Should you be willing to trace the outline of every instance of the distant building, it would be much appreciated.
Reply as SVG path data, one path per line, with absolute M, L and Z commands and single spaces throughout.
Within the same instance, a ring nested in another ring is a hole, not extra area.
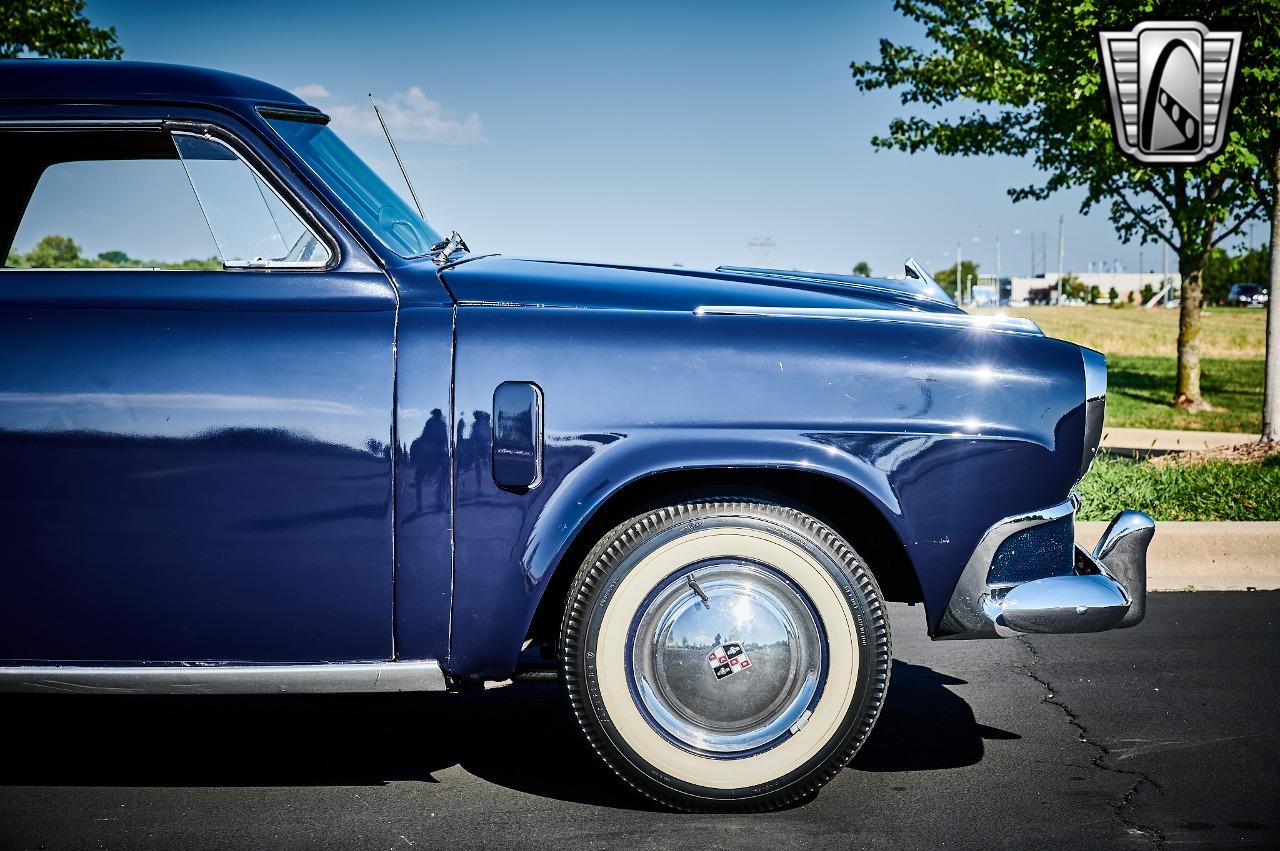
M 1175 298 L 1181 284 L 1179 273 L 1170 273 L 1167 277 L 1159 272 L 1127 273 L 1094 272 L 1090 273 L 1070 273 L 1087 288 L 1097 285 L 1104 300 L 1113 287 L 1117 292 L 1121 301 L 1128 301 L 1131 293 L 1137 293 L 1134 299 L 1140 299 L 1144 285 L 1150 285 L 1153 291 L 1159 292 L 1167 282 L 1172 282 Z M 1024 301 L 1042 301 L 1038 297 L 1045 291 L 1056 294 L 1059 276 L 1056 272 L 1032 277 L 1010 277 L 1009 300 L 1016 303 Z
M 980 275 L 966 292 L 966 304 L 979 307 L 995 307 L 1008 305 L 1010 300 L 1011 279 L 1006 277 L 999 278 L 988 275 Z

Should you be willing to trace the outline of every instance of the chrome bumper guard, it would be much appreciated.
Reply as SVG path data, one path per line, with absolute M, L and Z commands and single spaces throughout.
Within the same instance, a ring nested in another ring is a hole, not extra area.
M 989 582 L 989 572 L 995 555 L 1001 544 L 1012 535 L 1035 526 L 1060 520 L 1076 510 L 1074 499 L 1043 511 L 1005 519 L 988 530 L 970 558 L 935 634 L 938 639 L 973 639 L 1008 637 L 1020 634 L 1084 633 L 1136 626 L 1145 616 L 1146 588 L 1146 552 L 1155 530 L 1153 519 L 1141 512 L 1124 510 L 1113 520 L 1091 553 L 1075 544 L 1073 572 L 1069 575 L 1054 575 L 1013 584 Z

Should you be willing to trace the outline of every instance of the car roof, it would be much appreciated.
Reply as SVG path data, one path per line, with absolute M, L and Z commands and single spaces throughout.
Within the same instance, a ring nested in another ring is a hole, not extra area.
M 304 102 L 287 90 L 246 76 L 191 66 L 130 61 L 17 59 L 0 61 L 0 102 L 178 102 L 218 105 L 233 101 L 305 106 Z

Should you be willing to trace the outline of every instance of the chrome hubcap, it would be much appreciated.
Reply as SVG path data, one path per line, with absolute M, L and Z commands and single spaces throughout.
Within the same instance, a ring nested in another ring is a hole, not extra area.
M 803 594 L 774 570 L 737 560 L 722 560 L 695 564 L 669 578 L 649 599 L 635 621 L 630 652 L 634 688 L 639 701 L 653 723 L 675 741 L 694 750 L 725 758 L 768 746 L 802 725 L 819 691 L 825 666 L 825 642 L 815 613 Z

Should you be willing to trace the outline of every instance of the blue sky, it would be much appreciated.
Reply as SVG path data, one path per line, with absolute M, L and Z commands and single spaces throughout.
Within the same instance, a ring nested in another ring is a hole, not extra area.
M 1010 203 L 1004 190 L 1037 179 L 1029 163 L 1003 158 L 963 159 L 873 151 L 869 139 L 905 110 L 892 93 L 860 94 L 849 77 L 849 61 L 874 57 L 879 39 L 918 40 L 920 32 L 884 2 L 837 3 L 383 3 L 270 2 L 171 3 L 88 0 L 87 11 L 94 24 L 115 26 L 127 58 L 204 65 L 254 76 L 300 92 L 335 116 L 335 128 L 381 172 L 394 175 L 394 163 L 373 122 L 365 93 L 373 92 L 385 106 L 429 219 L 438 230 L 458 229 L 474 250 L 519 255 L 709 267 L 728 262 L 843 272 L 864 259 L 878 272 L 900 274 L 902 259 L 913 254 L 937 270 L 953 263 L 956 245 L 986 273 L 994 272 L 995 239 L 1000 238 L 1004 274 L 1027 274 L 1031 261 L 1030 232 L 1046 232 L 1048 269 L 1055 270 L 1058 215 L 1066 215 L 1066 267 L 1083 271 L 1091 260 L 1137 270 L 1140 246 L 1120 244 L 1104 212 L 1078 216 L 1079 195 L 1065 193 L 1046 203 Z M 1160 250 L 1147 244 L 1142 266 L 1160 270 Z

